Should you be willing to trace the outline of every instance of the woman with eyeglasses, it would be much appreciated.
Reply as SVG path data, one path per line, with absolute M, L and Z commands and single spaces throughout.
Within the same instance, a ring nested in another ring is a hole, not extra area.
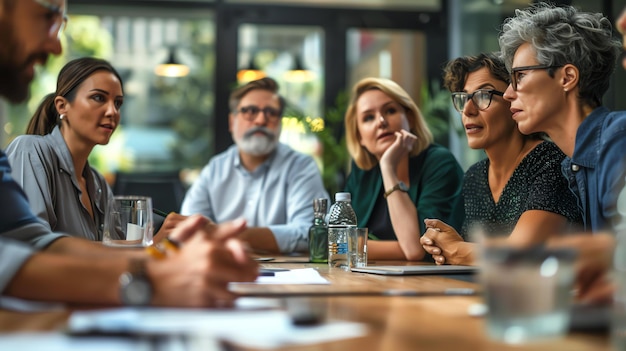
M 368 243 L 368 259 L 423 260 L 425 253 L 419 241 L 420 234 L 425 230 L 424 218 L 440 218 L 460 225 L 463 216 L 460 201 L 462 170 L 453 155 L 446 149 L 433 143 L 433 137 L 419 109 L 405 90 L 391 80 L 379 78 L 366 78 L 355 84 L 345 119 L 346 143 L 353 160 L 351 172 L 347 180 L 346 189 L 352 196 L 352 203 L 360 227 L 368 227 L 371 239 Z
M 463 184 L 463 194 L 465 210 L 465 218 L 461 236 L 450 226 L 439 219 L 429 219 L 425 221 L 427 229 L 421 240 L 425 250 L 433 255 L 436 263 L 470 265 L 474 263 L 475 244 L 464 241 L 463 237 L 471 239 L 469 231 L 478 226 L 491 237 L 495 236 L 508 237 L 507 241 L 516 246 L 531 246 L 546 241 L 550 236 L 570 229 L 571 224 L 580 222 L 580 215 L 574 198 L 561 174 L 560 164 L 565 156 L 552 142 L 542 140 L 538 135 L 523 135 L 511 117 L 510 105 L 502 96 L 508 85 L 509 75 L 501 58 L 495 54 L 481 54 L 477 56 L 462 57 L 449 62 L 445 69 L 444 84 L 452 93 L 452 100 L 455 108 L 461 115 L 469 147 L 473 149 L 483 149 L 488 157 L 470 167 L 466 173 Z
M 611 112 L 602 105 L 602 98 L 608 89 L 617 61 L 621 44 L 614 36 L 610 20 L 600 13 L 582 12 L 571 6 L 557 7 L 543 3 L 516 12 L 516 16 L 506 20 L 499 38 L 500 47 L 507 67 L 511 73 L 511 84 L 505 91 L 504 98 L 511 103 L 512 116 L 522 133 L 545 132 L 567 156 L 563 164 L 563 171 L 582 209 L 585 231 L 612 230 L 621 217 L 617 205 L 618 194 L 625 184 L 626 170 L 626 112 Z
M 68 62 L 59 73 L 56 91 L 46 96 L 31 119 L 25 135 L 17 137 L 7 148 L 6 152 L 13 170 L 13 177 L 23 188 L 28 198 L 31 209 L 52 231 L 68 233 L 95 241 L 102 240 L 105 209 L 114 196 L 103 176 L 89 165 L 88 158 L 95 145 L 106 145 L 119 124 L 121 107 L 124 101 L 123 82 L 117 71 L 105 60 L 86 57 Z M 157 236 L 162 237 L 185 217 L 172 213 L 166 219 Z

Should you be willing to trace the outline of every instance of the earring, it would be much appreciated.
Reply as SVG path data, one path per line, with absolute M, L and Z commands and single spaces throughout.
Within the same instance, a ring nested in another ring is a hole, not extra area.
M 61 121 L 65 118 L 65 114 L 61 114 L 59 117 L 59 121 L 60 119 Z

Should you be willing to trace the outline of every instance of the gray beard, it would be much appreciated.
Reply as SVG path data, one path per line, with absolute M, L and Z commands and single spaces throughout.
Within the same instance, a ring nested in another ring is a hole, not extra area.
M 235 142 L 240 150 L 245 153 L 254 156 L 262 156 L 267 155 L 274 151 L 278 144 L 278 138 L 274 138 L 264 135 L 251 135 L 253 136 L 244 137 Z

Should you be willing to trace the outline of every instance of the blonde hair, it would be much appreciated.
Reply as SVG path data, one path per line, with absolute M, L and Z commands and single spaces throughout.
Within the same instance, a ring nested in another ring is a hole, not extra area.
M 345 119 L 346 144 L 349 152 L 358 167 L 365 170 L 371 169 L 378 164 L 378 159 L 360 144 L 361 137 L 358 133 L 356 104 L 361 95 L 367 91 L 372 90 L 379 90 L 388 96 L 405 109 L 406 115 L 410 128 L 410 132 L 417 136 L 417 140 L 409 155 L 413 156 L 417 155 L 427 148 L 433 141 L 433 137 L 419 109 L 413 100 L 405 90 L 392 80 L 381 78 L 365 78 L 360 81 L 354 86 L 348 108 L 346 112 Z

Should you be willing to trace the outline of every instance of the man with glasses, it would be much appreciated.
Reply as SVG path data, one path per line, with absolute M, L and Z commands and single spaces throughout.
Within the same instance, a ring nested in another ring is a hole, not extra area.
M 229 116 L 229 128 L 235 144 L 223 153 L 216 155 L 202 171 L 199 178 L 188 191 L 182 205 L 181 214 L 188 215 L 199 213 L 219 223 L 243 216 L 253 228 L 248 228 L 241 237 L 257 252 L 285 253 L 308 251 L 308 231 L 313 219 L 312 203 L 315 198 L 328 198 L 317 165 L 311 157 L 299 153 L 279 142 L 282 114 L 286 103 L 278 93 L 279 85 L 269 77 L 247 83 L 231 92 L 229 103 L 231 112 Z
M 177 249 L 163 252 L 158 260 L 146 251 L 137 251 L 109 248 L 93 242 L 50 232 L 31 211 L 23 191 L 11 177 L 11 169 L 5 153 L 0 150 L 0 306 L 6 308 L 4 296 L 24 299 L 86 304 L 111 305 L 214 306 L 230 301 L 235 297 L 228 289 L 229 282 L 255 280 L 257 273 L 257 266 L 246 253 L 241 242 L 232 238 L 245 229 L 245 220 L 215 226 L 199 215 L 181 222 L 171 233 L 171 239 L 179 243 Z M 62 51 L 59 35 L 65 22 L 66 0 L 0 0 L 0 95 L 15 103 L 25 100 L 36 64 L 44 64 L 50 54 L 57 55 Z

